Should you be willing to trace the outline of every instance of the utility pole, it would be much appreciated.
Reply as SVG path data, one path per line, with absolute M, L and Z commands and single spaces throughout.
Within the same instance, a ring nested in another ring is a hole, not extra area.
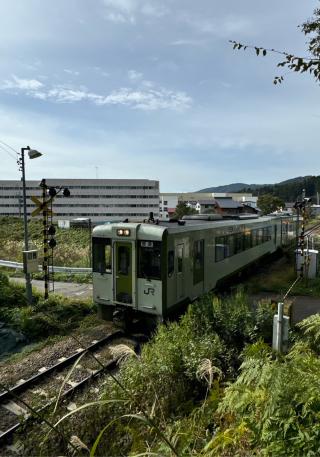
M 25 171 L 25 165 L 24 154 L 26 150 L 31 150 L 28 146 L 27 148 L 21 148 L 21 161 L 23 192 L 23 205 L 24 235 L 24 243 L 25 251 L 29 251 L 28 236 L 27 212 L 26 196 L 26 192 Z M 26 288 L 26 296 L 28 304 L 32 304 L 32 294 L 31 275 L 26 270 L 25 274 Z

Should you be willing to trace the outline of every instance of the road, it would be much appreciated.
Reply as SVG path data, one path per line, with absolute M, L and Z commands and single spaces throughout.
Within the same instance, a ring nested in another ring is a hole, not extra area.
M 285 303 L 291 305 L 291 324 L 295 324 L 310 316 L 311 315 L 320 313 L 320 298 L 316 297 L 304 296 L 289 296 Z M 261 293 L 250 296 L 250 301 L 253 305 L 257 303 L 261 300 L 266 301 L 273 301 L 277 303 L 282 300 L 278 294 L 265 292 L 261 292 Z
M 81 298 L 92 298 L 92 284 L 83 284 L 67 282 L 63 282 L 57 281 L 54 285 L 54 293 L 70 297 Z M 40 292 L 44 292 L 44 282 L 40 280 L 33 280 L 32 283 L 33 288 L 39 289 Z M 25 284 L 25 278 L 10 278 L 10 280 L 23 284 Z

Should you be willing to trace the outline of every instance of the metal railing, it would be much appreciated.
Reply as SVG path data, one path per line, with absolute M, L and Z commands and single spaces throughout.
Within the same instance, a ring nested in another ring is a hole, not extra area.
M 78 268 L 74 267 L 56 266 L 52 266 L 54 267 L 49 267 L 51 273 L 52 272 L 61 272 L 65 273 L 76 274 L 91 273 L 93 269 L 89 268 L 86 268 L 82 267 Z M 0 260 L 0 266 L 21 270 L 23 269 L 23 263 L 15 262 L 14 261 Z M 38 264 L 38 270 L 42 272 L 42 266 Z

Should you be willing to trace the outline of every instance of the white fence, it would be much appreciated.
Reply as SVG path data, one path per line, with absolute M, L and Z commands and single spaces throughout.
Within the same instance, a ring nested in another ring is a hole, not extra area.
M 57 266 L 53 266 L 53 272 L 60 272 L 73 274 L 82 273 L 91 273 L 93 269 L 89 268 L 77 268 L 73 267 Z M 0 266 L 3 266 L 9 268 L 18 269 L 22 270 L 23 269 L 23 265 L 22 263 L 4 260 L 0 260 Z M 38 264 L 38 270 L 42 272 L 42 266 Z M 49 267 L 50 272 L 52 271 L 52 267 Z

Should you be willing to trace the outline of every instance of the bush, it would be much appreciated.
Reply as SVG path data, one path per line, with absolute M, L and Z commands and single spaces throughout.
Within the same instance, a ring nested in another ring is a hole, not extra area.
M 4 273 L 0 272 L 0 319 L 32 340 L 36 340 L 57 334 L 65 334 L 77 327 L 86 316 L 96 312 L 95 307 L 91 301 L 72 300 L 67 298 L 56 295 L 52 295 L 46 300 L 38 293 L 33 293 L 33 303 L 31 307 L 27 305 L 24 286 L 13 283 L 9 283 L 9 279 Z

